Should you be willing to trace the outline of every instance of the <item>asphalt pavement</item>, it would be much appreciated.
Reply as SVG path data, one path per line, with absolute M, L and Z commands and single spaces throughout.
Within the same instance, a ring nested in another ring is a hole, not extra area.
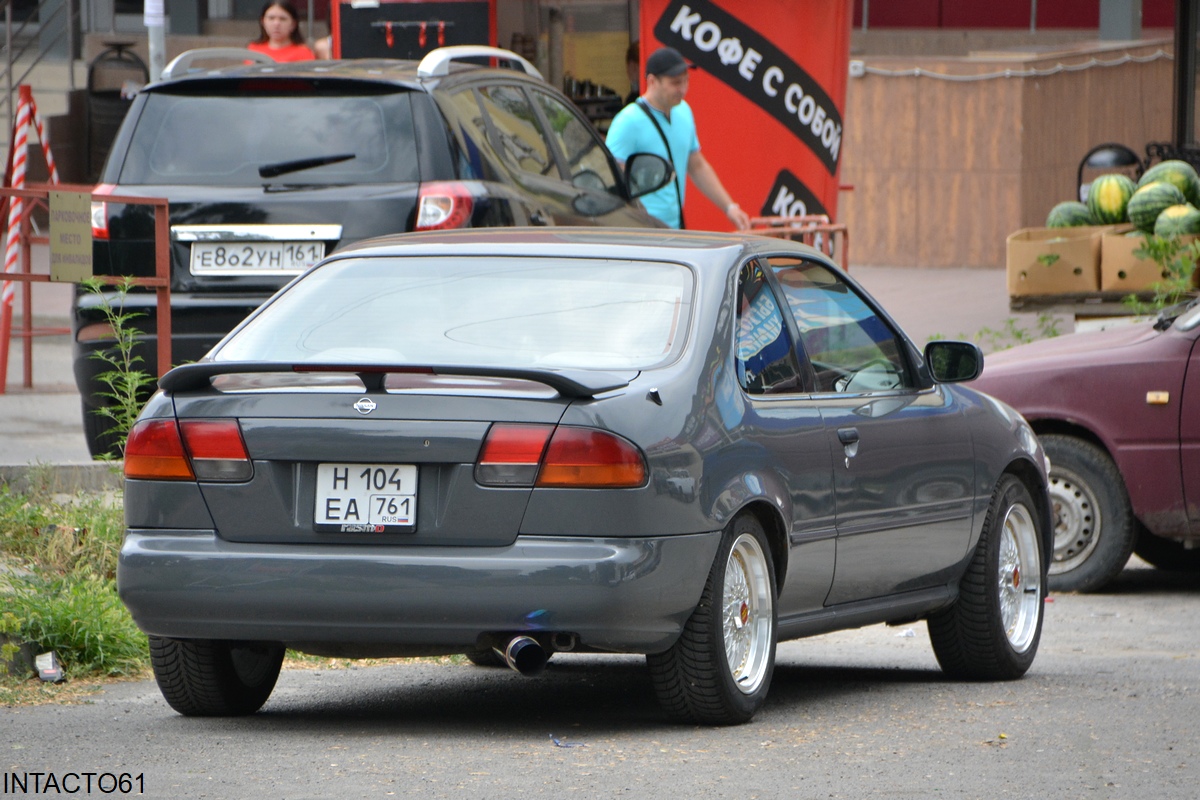
M 0 479 L 19 484 L 35 475 L 52 478 L 65 489 L 111 484 L 115 477 L 110 466 L 91 462 L 82 431 L 80 398 L 73 382 L 69 333 L 34 336 L 31 341 L 31 386 L 26 385 L 25 339 L 12 336 L 4 394 L 0 394 Z M 1001 330 L 1009 318 L 1016 318 L 1016 326 L 1035 330 L 1037 314 L 1010 312 L 1003 269 L 933 269 L 889 267 L 852 267 L 850 273 L 870 291 L 919 345 L 934 337 L 969 338 L 982 329 Z M 33 326 L 46 330 L 68 329 L 72 287 L 65 284 L 35 283 L 32 289 Z M 44 247 L 33 249 L 34 272 L 45 272 L 48 258 Z M 19 284 L 13 323 L 14 334 L 20 330 L 23 309 Z

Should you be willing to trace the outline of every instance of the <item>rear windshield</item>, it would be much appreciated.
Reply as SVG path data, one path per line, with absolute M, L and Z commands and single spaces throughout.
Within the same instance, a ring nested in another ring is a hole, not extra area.
M 248 92 L 235 95 L 150 93 L 146 100 L 117 181 L 123 185 L 175 185 L 254 186 L 268 184 L 300 184 L 311 185 L 396 183 L 418 181 L 412 111 L 408 93 L 356 95 L 276 91 L 268 94 Z
M 313 270 L 272 302 L 213 356 L 220 361 L 251 361 L 415 365 L 494 366 L 521 368 L 643 369 L 671 361 L 678 353 L 690 314 L 692 272 L 679 264 L 592 259 L 467 257 L 463 258 L 379 258 L 338 260 Z

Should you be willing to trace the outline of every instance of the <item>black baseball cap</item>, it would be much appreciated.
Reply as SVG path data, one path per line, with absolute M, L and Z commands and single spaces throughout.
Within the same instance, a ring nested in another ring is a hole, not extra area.
M 682 74 L 692 67 L 684 58 L 678 50 L 670 47 L 663 47 L 652 53 L 648 58 L 646 64 L 646 75 L 675 77 Z

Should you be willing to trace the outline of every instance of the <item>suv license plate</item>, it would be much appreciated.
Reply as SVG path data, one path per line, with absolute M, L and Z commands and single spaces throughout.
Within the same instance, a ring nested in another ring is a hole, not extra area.
M 417 469 L 414 465 L 336 463 L 322 463 L 318 465 L 314 512 L 314 530 L 320 532 L 343 532 L 378 533 L 415 531 L 415 518 L 417 495 Z
M 190 270 L 192 274 L 267 274 L 300 273 L 324 257 L 325 243 L 318 241 L 263 241 L 259 242 L 194 242 L 191 246 L 191 259 Z

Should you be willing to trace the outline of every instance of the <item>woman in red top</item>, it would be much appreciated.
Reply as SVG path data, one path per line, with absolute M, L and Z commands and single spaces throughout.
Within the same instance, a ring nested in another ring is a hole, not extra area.
M 298 12 L 290 0 L 269 0 L 264 6 L 260 15 L 260 37 L 246 46 L 251 50 L 267 54 L 280 63 L 315 59 L 314 52 L 304 43 L 304 39 L 300 33 Z

